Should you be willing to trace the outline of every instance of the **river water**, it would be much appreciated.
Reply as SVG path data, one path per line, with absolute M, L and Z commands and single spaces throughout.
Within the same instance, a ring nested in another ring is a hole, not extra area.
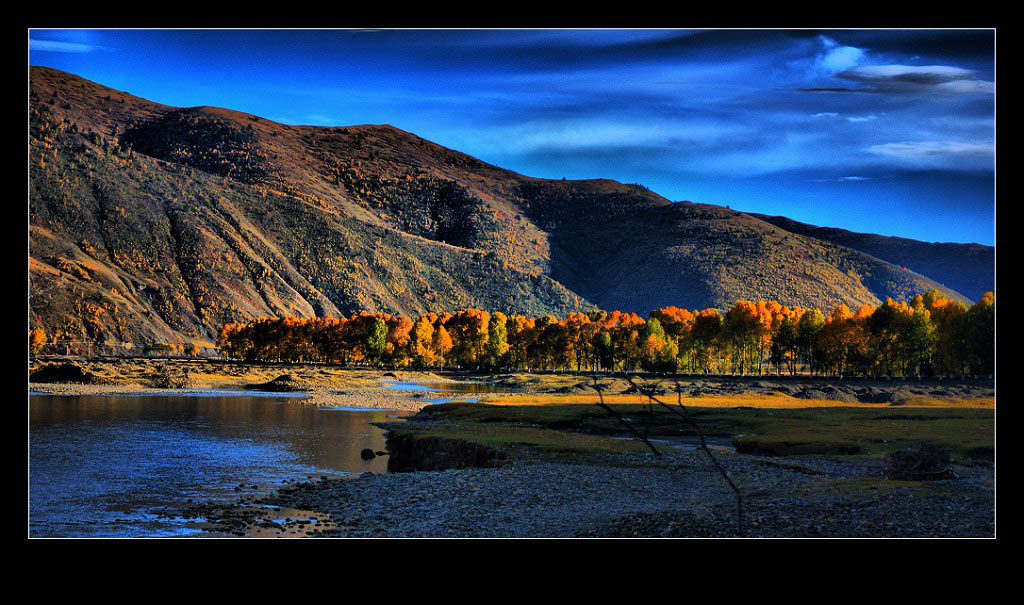
M 410 415 L 409 411 L 335 409 L 304 405 L 297 398 L 280 395 L 204 394 L 141 396 L 72 396 L 30 395 L 29 480 L 29 536 L 34 537 L 155 537 L 200 535 L 199 519 L 178 518 L 175 512 L 197 501 L 235 500 L 242 495 L 269 494 L 287 482 L 351 476 L 364 472 L 386 472 L 387 456 L 364 460 L 359 455 L 363 449 L 384 450 L 385 432 L 370 423 L 390 421 Z

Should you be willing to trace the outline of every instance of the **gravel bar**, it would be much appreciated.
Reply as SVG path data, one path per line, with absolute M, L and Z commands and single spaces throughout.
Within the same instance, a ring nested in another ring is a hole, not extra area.
M 734 495 L 700 450 L 667 447 L 659 459 L 650 454 L 634 454 L 585 463 L 517 460 L 499 468 L 473 468 L 426 472 L 367 474 L 354 479 L 328 479 L 292 485 L 268 497 L 227 505 L 200 505 L 185 514 L 208 518 L 213 535 L 266 536 L 267 510 L 307 511 L 316 522 L 301 520 L 302 535 L 322 537 L 489 537 L 737 537 Z M 824 457 L 770 458 L 723 452 L 717 454 L 745 496 L 745 537 L 994 537 L 993 468 L 956 466 L 957 479 L 925 482 L 887 482 L 871 487 L 883 474 L 883 461 L 857 457 L 838 460 Z M 286 535 L 287 523 L 276 521 L 282 535 Z

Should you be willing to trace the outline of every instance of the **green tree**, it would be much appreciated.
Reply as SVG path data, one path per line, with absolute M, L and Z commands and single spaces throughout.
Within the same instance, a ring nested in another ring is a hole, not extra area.
M 366 341 L 366 357 L 370 361 L 379 365 L 387 348 L 387 339 L 388 329 L 387 324 L 383 318 L 376 317 L 372 323 Z
M 486 347 L 486 354 L 487 364 L 492 368 L 504 365 L 505 361 L 505 357 L 510 347 L 507 336 L 507 316 L 500 312 L 496 312 L 491 315 L 488 325 L 488 339 Z
M 810 368 L 812 375 L 815 371 L 817 366 L 815 358 L 815 349 L 819 333 L 824 326 L 825 322 L 824 314 L 818 308 L 812 311 L 808 311 L 802 314 L 797 325 L 797 339 L 800 355 Z

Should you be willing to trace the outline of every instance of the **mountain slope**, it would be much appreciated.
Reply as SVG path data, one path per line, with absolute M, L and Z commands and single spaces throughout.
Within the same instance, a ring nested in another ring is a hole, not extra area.
M 836 228 L 816 226 L 795 221 L 785 217 L 750 214 L 791 232 L 827 241 L 856 250 L 927 276 L 963 294 L 973 300 L 978 300 L 986 292 L 995 290 L 995 247 L 973 243 L 969 244 L 953 243 L 931 243 L 897 237 L 854 232 Z
M 69 339 L 134 344 L 157 341 L 210 343 L 223 324 L 269 315 L 346 315 L 365 310 L 409 314 L 472 307 L 535 315 L 598 307 L 643 313 L 665 304 L 696 308 L 728 306 L 738 299 L 774 299 L 788 305 L 819 306 L 877 304 L 886 297 L 906 298 L 938 284 L 853 249 L 790 232 L 756 218 L 717 206 L 671 202 L 642 187 L 607 180 L 557 181 L 532 178 L 493 166 L 389 126 L 326 128 L 280 125 L 252 115 L 209 107 L 175 108 L 149 102 L 52 69 L 32 68 L 30 75 L 30 265 L 32 322 Z

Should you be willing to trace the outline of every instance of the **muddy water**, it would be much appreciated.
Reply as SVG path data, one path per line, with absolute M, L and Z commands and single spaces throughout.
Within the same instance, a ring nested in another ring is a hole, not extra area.
M 367 461 L 359 457 L 362 449 L 384 450 L 385 433 L 371 424 L 408 416 L 409 412 L 381 410 L 362 411 L 306 406 L 294 398 L 278 396 L 64 396 L 30 395 L 29 480 L 29 535 L 33 537 L 153 537 L 199 535 L 202 519 L 181 519 L 174 514 L 192 502 L 236 499 L 241 496 L 269 493 L 286 483 L 314 478 L 350 476 L 367 471 L 386 472 L 387 458 L 383 456 Z

